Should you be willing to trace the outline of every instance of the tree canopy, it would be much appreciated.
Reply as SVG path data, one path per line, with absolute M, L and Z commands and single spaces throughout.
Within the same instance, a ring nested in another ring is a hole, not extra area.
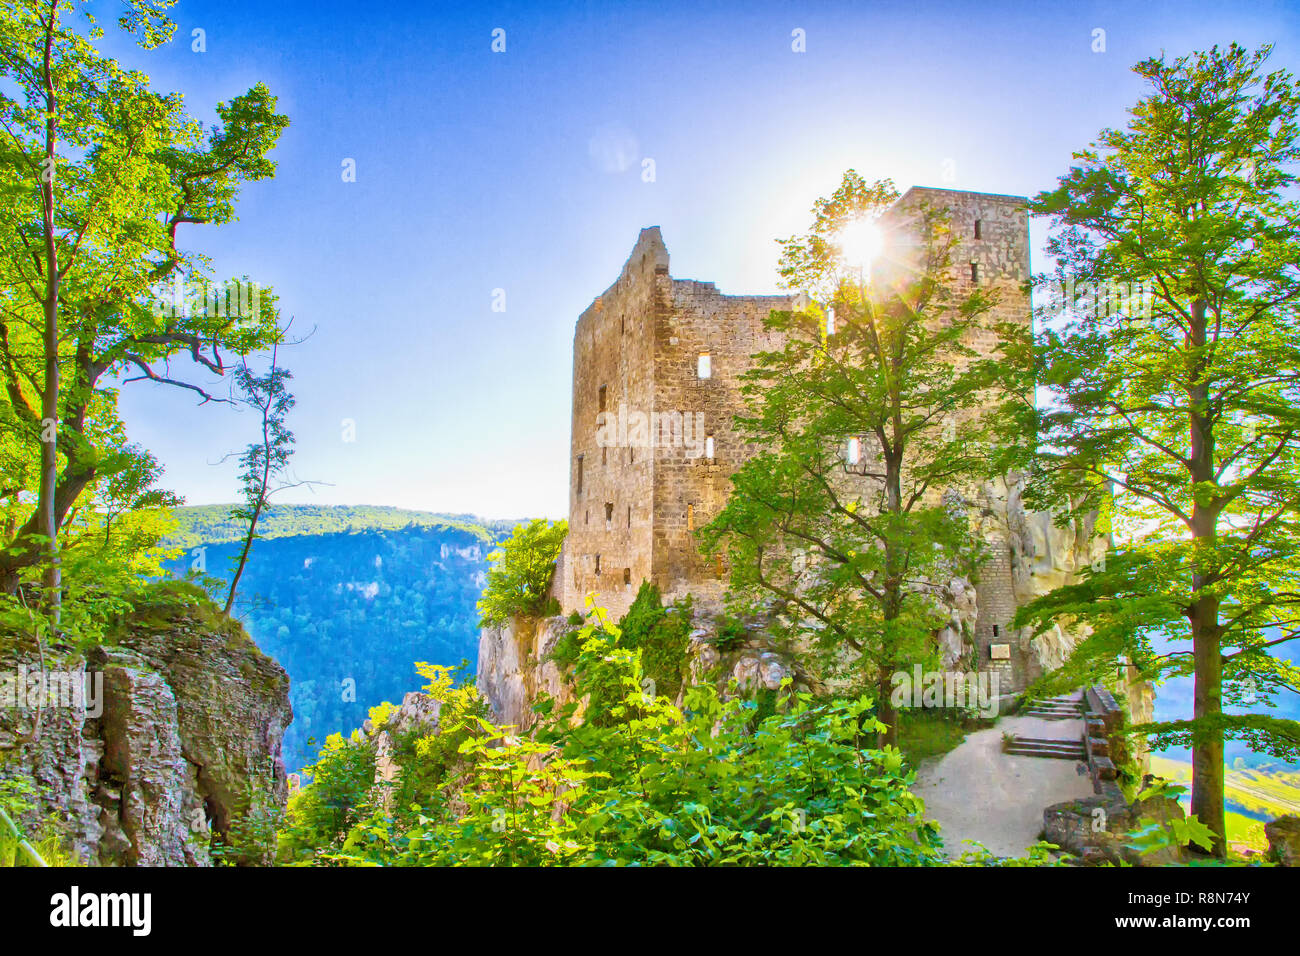
M 1051 217 L 1055 230 L 1047 248 L 1059 265 L 1042 283 L 1070 290 L 1040 314 L 1038 381 L 1050 398 L 1041 410 L 1033 499 L 1064 514 L 1099 508 L 1109 515 L 1115 534 L 1116 552 L 1081 583 L 1046 596 L 1022 613 L 1021 620 L 1046 626 L 1063 616 L 1083 621 L 1093 630 L 1057 683 L 1090 679 L 1126 656 L 1153 679 L 1189 674 L 1195 681 L 1194 712 L 1184 719 L 1150 725 L 1156 744 L 1193 747 L 1192 811 L 1216 833 L 1216 852 L 1224 854 L 1223 740 L 1234 737 L 1294 761 L 1300 752 L 1300 726 L 1265 714 L 1229 715 L 1223 704 L 1300 690 L 1300 673 L 1269 650 L 1300 636 L 1300 441 L 1300 205 L 1294 193 L 1300 96 L 1289 73 L 1264 70 L 1270 47 L 1250 52 L 1235 45 L 1169 60 L 1149 58 L 1135 68 L 1150 86 L 1123 130 L 1105 130 L 1054 188 L 1036 197 L 1035 212 Z

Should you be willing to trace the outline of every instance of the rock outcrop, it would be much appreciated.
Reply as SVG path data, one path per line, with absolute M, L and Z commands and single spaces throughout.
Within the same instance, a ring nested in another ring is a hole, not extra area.
M 396 741 L 399 736 L 417 731 L 423 735 L 434 735 L 440 730 L 441 702 L 422 692 L 409 692 L 404 695 L 402 704 L 393 710 L 381 728 L 376 728 L 370 720 L 365 721 L 362 729 L 373 741 L 375 749 L 375 784 L 390 784 L 397 780 L 400 772 L 400 765 L 396 755 Z
M 499 724 L 525 732 L 531 729 L 536 717 L 531 708 L 543 694 L 553 698 L 559 707 L 575 700 L 569 675 L 549 657 L 562 635 L 580 626 L 561 616 L 538 619 L 519 617 L 502 627 L 481 630 L 476 682 Z M 744 622 L 744 636 L 726 641 L 719 640 L 720 620 L 709 610 L 696 607 L 684 662 L 685 682 L 676 702 L 680 705 L 686 684 L 712 680 L 722 692 L 752 696 L 763 690 L 774 691 L 789 677 L 796 690 L 824 689 L 771 641 L 760 621 Z
M 1103 560 L 1110 544 L 1107 536 L 1097 532 L 1095 515 L 1073 519 L 1058 527 L 1051 512 L 1027 511 L 1023 499 L 1025 483 L 1021 475 L 1012 472 L 1005 480 L 985 483 L 973 500 L 964 502 L 977 514 L 977 528 L 995 549 L 1005 545 L 1010 575 L 1010 601 L 1016 609 L 1064 585 L 1075 583 L 1083 570 Z M 1036 636 L 1026 627 L 1013 636 L 1023 668 L 1023 682 L 1027 684 L 1060 667 L 1087 632 L 1083 627 L 1069 628 L 1058 624 L 1047 632 Z
M 1264 831 L 1269 844 L 1269 857 L 1284 867 L 1300 867 L 1300 816 L 1288 815 L 1276 819 L 1265 824 Z
M 70 647 L 46 649 L 46 678 L 65 677 L 80 691 L 76 699 L 42 707 L 39 736 L 23 743 L 37 716 L 34 697 L 24 706 L 0 708 L 0 780 L 35 790 L 20 821 L 30 833 L 39 833 L 53 813 L 58 831 L 78 860 L 91 865 L 209 865 L 213 835 L 225 833 L 252 802 L 283 808 L 288 795 L 280 742 L 292 715 L 288 698 L 289 679 L 281 666 L 261 652 L 237 622 L 228 621 L 203 602 L 171 598 L 139 609 L 126 623 L 114 643 L 93 647 L 83 656 Z M 0 674 L 22 674 L 29 685 L 42 673 L 33 646 L 0 640 Z
M 1169 821 L 1186 817 L 1181 804 L 1172 797 L 1155 796 L 1126 803 L 1118 788 L 1110 784 L 1097 796 L 1047 807 L 1043 814 L 1044 824 L 1043 839 L 1078 858 L 1078 862 L 1084 865 L 1127 863 L 1134 866 L 1151 866 L 1172 865 L 1186 862 L 1187 851 L 1170 840 L 1170 845 L 1143 854 L 1130 845 L 1129 832 L 1152 822 L 1167 825 Z
M 497 723 L 525 732 L 532 727 L 536 716 L 531 709 L 542 691 L 554 698 L 558 706 L 572 701 L 572 691 L 561 670 L 549 657 L 557 641 L 572 627 L 564 617 L 534 618 L 519 615 L 502 627 L 485 628 L 481 631 L 477 669 L 477 686 L 490 705 Z

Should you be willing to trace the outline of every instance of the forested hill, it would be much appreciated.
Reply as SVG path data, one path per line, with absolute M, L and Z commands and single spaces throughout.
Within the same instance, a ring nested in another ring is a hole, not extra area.
M 448 526 L 462 529 L 488 542 L 500 534 L 509 532 L 517 522 L 513 520 L 489 520 L 466 514 L 445 514 L 370 505 L 347 506 L 275 505 L 259 521 L 258 534 L 265 539 L 346 531 L 405 529 L 411 526 Z M 230 518 L 231 504 L 177 507 L 171 510 L 179 525 L 167 543 L 186 548 L 240 540 L 246 528 Z
M 284 738 L 285 763 L 292 772 L 311 762 L 327 735 L 360 727 L 370 707 L 386 699 L 395 702 L 422 683 L 412 667 L 415 661 L 454 665 L 465 659 L 476 661 L 478 637 L 476 604 L 484 583 L 487 556 L 500 533 L 514 522 L 482 522 L 467 516 L 451 517 L 389 508 L 288 506 L 275 509 L 266 524 L 266 537 L 256 542 L 241 583 L 236 612 L 262 650 L 276 658 L 289 672 L 294 720 Z M 172 540 L 187 552 L 168 566 L 173 573 L 185 574 L 200 548 L 207 575 L 229 578 L 237 526 L 225 518 L 229 507 L 176 508 L 182 532 Z

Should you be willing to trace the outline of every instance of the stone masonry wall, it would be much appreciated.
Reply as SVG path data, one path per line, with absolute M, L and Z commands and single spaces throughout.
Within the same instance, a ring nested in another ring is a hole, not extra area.
M 627 610 L 642 580 L 653 580 L 669 599 L 689 592 L 705 603 L 718 603 L 726 587 L 726 567 L 700 554 L 694 531 L 709 522 L 726 503 L 732 474 L 753 452 L 736 433 L 732 417 L 743 409 L 739 381 L 755 352 L 779 347 L 779 341 L 762 327 L 770 310 L 791 308 L 793 299 L 785 296 L 726 296 L 711 283 L 671 278 L 668 253 L 657 227 L 644 229 L 619 279 L 579 317 L 574 342 L 573 424 L 569 534 L 557 574 L 563 578 L 556 590 L 565 613 L 582 608 L 591 591 L 615 620 Z M 947 208 L 958 245 L 949 281 L 954 296 L 965 296 L 976 284 L 993 292 L 998 302 L 968 344 L 981 356 L 993 354 L 998 342 L 993 326 L 1000 322 L 1030 323 L 1031 309 L 1023 284 L 1030 276 L 1027 212 L 1023 198 L 918 187 L 908 190 L 881 222 L 905 257 L 909 222 L 924 204 Z M 979 668 L 999 671 L 1005 692 L 1023 688 L 1028 668 L 1023 644 L 1007 633 L 1020 598 L 1015 579 L 1019 542 L 1003 528 L 989 528 L 990 560 L 980 574 L 974 639 Z M 602 401 L 609 414 L 674 416 L 678 440 L 652 448 L 636 447 L 634 423 L 619 427 L 620 442 L 608 448 L 598 444 L 596 424 Z M 1009 659 L 992 660 L 992 646 L 1009 644 Z M 711 375 L 699 376 L 700 355 L 708 354 Z M 704 442 L 711 437 L 713 455 L 704 454 Z
M 925 205 L 947 209 L 956 243 L 949 285 L 955 297 L 967 296 L 977 287 L 990 292 L 996 303 L 967 343 L 981 358 L 996 354 L 1000 342 L 995 327 L 1002 322 L 1028 326 L 1033 312 L 1024 283 L 1031 277 L 1027 209 L 1024 198 L 921 187 L 910 189 L 886 215 L 886 221 L 904 221 Z M 1023 690 L 1028 670 L 1025 650 L 1010 632 L 1010 624 L 1018 605 L 1013 572 L 1012 541 L 1001 527 L 987 535 L 990 558 L 980 571 L 977 589 L 979 610 L 974 635 L 978 669 L 998 673 L 1001 693 Z M 994 646 L 1009 657 L 993 659 Z
M 652 577 L 666 596 L 681 596 L 688 592 L 705 601 L 718 601 L 725 590 L 727 571 L 721 560 L 712 560 L 701 554 L 694 532 L 712 520 L 725 504 L 731 489 L 731 476 L 754 452 L 734 427 L 734 416 L 744 410 L 740 376 L 750 368 L 753 353 L 779 347 L 780 339 L 764 329 L 764 320 L 773 309 L 791 309 L 792 298 L 783 296 L 725 296 L 710 282 L 672 281 L 670 307 L 659 312 L 655 348 L 655 403 L 660 412 L 675 412 L 703 427 L 703 435 L 693 434 L 694 444 L 656 448 Z M 699 375 L 701 355 L 708 355 L 709 377 Z M 712 439 L 712 456 L 708 454 L 708 438 Z
M 588 593 L 595 592 L 615 620 L 628 609 L 638 584 L 651 576 L 652 487 L 655 462 L 649 448 L 637 447 L 624 427 L 615 427 L 612 446 L 608 429 L 602 446 L 598 421 L 601 411 L 625 421 L 637 413 L 648 414 L 653 407 L 655 317 L 667 284 L 668 256 L 657 228 L 644 229 L 619 278 L 579 317 L 574 339 L 574 353 L 569 530 L 560 567 L 563 579 L 561 604 L 565 611 L 583 610 Z

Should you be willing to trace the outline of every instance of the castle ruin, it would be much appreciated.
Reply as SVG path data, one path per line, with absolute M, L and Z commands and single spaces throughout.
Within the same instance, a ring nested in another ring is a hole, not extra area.
M 565 613 L 584 610 L 589 594 L 615 620 L 628 610 L 643 580 L 656 583 L 667 600 L 690 593 L 704 606 L 721 604 L 729 573 L 722 560 L 701 555 L 694 533 L 721 511 L 731 490 L 730 476 L 753 452 L 734 427 L 734 415 L 744 411 L 740 380 L 756 352 L 779 348 L 778 335 L 763 327 L 770 311 L 794 308 L 795 296 L 726 296 L 712 283 L 672 278 L 668 250 L 657 226 L 643 229 L 619 277 L 578 319 L 574 339 L 569 528 L 553 589 Z M 975 284 L 994 290 L 998 302 L 971 347 L 986 355 L 995 350 L 997 322 L 1031 323 L 1031 307 L 1025 284 L 1030 276 L 1027 205 L 1023 197 L 916 187 L 908 190 L 883 217 L 881 225 L 903 228 L 921 203 L 947 209 L 958 244 L 950 279 L 954 292 L 964 296 Z M 1039 572 L 1054 578 L 1070 574 L 1091 548 L 1090 535 L 1060 545 L 1051 526 L 1017 513 L 989 533 L 991 556 L 976 589 L 976 609 L 963 638 L 982 670 L 998 671 L 1007 690 L 1019 689 L 1046 667 L 1042 652 L 1036 665 L 1028 635 L 1011 635 L 1010 623 L 1018 605 L 1039 588 L 1026 580 Z M 999 489 L 1004 507 L 1019 507 L 1015 489 Z

